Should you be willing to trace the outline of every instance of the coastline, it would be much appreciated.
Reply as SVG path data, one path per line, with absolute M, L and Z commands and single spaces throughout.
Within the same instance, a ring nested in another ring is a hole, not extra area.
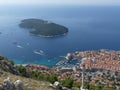
M 13 66 L 21 66 L 19 65 L 26 66 L 30 64 L 28 64 L 16 64 Z
M 47 38 L 52 38 L 56 37 L 65 36 L 69 33 L 68 32 L 60 35 L 49 36 L 41 35 L 37 35 L 29 32 L 30 34 L 30 35 L 42 37 Z
M 106 70 L 115 71 L 116 73 L 116 71 L 120 72 L 120 50 L 112 50 L 104 49 L 100 49 L 98 50 L 93 50 L 83 51 L 71 53 L 68 53 L 65 57 L 66 60 L 62 61 L 59 61 L 56 65 L 57 67 L 62 69 L 64 66 L 64 68 L 68 68 L 68 67 L 72 69 L 74 66 L 79 67 L 83 64 L 85 64 L 86 69 L 91 69 Z
M 106 67 L 107 62 L 108 64 L 107 60 L 109 60 L 110 63 L 111 61 L 115 63 L 120 62 L 120 58 L 119 56 L 120 52 L 119 50 L 115 51 L 117 50 L 100 49 L 98 50 L 93 50 L 79 51 L 71 53 L 68 53 L 64 56 L 58 56 L 62 58 L 61 59 L 53 65 L 49 65 L 34 63 L 23 64 L 15 63 L 15 66 L 21 65 L 25 66 L 34 64 L 37 65 L 46 66 L 50 68 L 55 68 L 53 67 L 57 68 L 55 67 L 60 68 L 64 68 L 62 67 L 66 68 L 64 67 L 69 68 L 67 67 L 72 68 L 75 66 L 79 66 L 84 63 L 85 63 L 87 68 L 95 68 L 99 69 L 103 68 L 102 69 L 104 68 L 108 70 L 111 70 L 116 71 L 117 68 L 118 70 L 119 72 L 119 67 L 118 69 L 114 64 L 112 65 L 114 69 L 110 68 L 108 68 L 104 67 L 104 64 Z M 97 63 L 97 58 L 96 60 L 95 57 L 96 59 L 95 55 L 99 56 L 99 59 L 98 60 L 103 60 L 103 56 L 105 57 L 104 60 L 104 62 L 106 62 L 105 64 L 103 63 L 101 67 L 99 64 L 100 63 Z M 95 64 L 98 64 L 98 66 L 94 67 L 94 63 L 95 62 L 96 62 Z M 94 52 L 94 56 L 92 55 Z M 109 56 L 109 58 L 106 57 Z M 116 58 L 116 59 L 114 58 L 115 56 Z M 93 57 L 94 58 L 94 62 L 93 59 Z

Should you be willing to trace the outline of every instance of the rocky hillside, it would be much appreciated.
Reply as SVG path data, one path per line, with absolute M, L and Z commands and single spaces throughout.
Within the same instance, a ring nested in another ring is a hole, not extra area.
M 0 90 L 19 90 L 15 85 L 16 85 L 16 81 L 18 81 L 22 82 L 22 88 L 24 89 L 19 89 L 22 90 L 52 90 L 54 89 L 49 86 L 50 84 L 50 83 L 46 81 L 34 80 L 30 78 L 28 78 L 22 77 L 17 68 L 15 68 L 15 66 L 8 60 L 4 57 L 0 55 Z M 18 85 L 19 87 L 19 84 Z
M 0 55 L 0 69 L 1 73 L 3 71 L 9 72 L 16 75 L 20 75 L 19 71 L 14 67 L 15 66 L 11 64 L 10 61 L 9 61 L 4 57 Z
M 28 78 L 23 77 L 15 75 L 12 74 L 7 72 L 3 72 L 3 73 L 0 77 L 0 86 L 5 82 L 3 81 L 9 77 L 11 82 L 13 83 L 17 80 L 21 80 L 23 83 L 23 90 L 55 90 L 53 88 L 49 87 L 50 83 L 45 81 L 39 81 Z M 0 90 L 11 90 L 9 89 L 1 89 L 0 87 Z M 18 89 L 11 89 L 14 90 L 20 90 Z

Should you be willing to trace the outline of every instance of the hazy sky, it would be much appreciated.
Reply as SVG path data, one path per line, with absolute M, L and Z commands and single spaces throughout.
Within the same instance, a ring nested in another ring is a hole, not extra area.
M 48 4 L 53 5 L 51 4 L 56 4 L 57 6 L 57 4 L 61 5 L 65 5 L 63 4 L 68 5 L 112 5 L 110 4 L 114 5 L 118 4 L 116 5 L 120 4 L 120 0 L 0 0 L 0 4 L 4 5 L 5 4 L 12 4 L 10 5 L 15 4 L 20 4 L 18 5 L 25 4 L 42 4 L 40 5 Z

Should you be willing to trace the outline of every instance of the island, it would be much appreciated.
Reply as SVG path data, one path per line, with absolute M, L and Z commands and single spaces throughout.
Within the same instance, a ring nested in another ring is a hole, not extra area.
M 24 21 L 23 19 L 19 25 L 21 28 L 29 29 L 29 31 L 31 34 L 45 37 L 53 37 L 57 36 L 66 35 L 68 32 L 68 28 L 67 28 L 64 26 L 51 22 L 45 20 L 37 19 L 24 19 Z

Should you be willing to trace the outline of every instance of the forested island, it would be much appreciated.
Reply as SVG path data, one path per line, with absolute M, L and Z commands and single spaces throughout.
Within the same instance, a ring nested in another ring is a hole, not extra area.
M 53 37 L 62 35 L 66 35 L 68 32 L 68 28 L 67 28 L 64 26 L 51 22 L 39 19 L 24 19 L 24 21 L 23 19 L 19 25 L 21 28 L 25 28 L 31 30 L 29 31 L 31 34 L 47 37 Z

